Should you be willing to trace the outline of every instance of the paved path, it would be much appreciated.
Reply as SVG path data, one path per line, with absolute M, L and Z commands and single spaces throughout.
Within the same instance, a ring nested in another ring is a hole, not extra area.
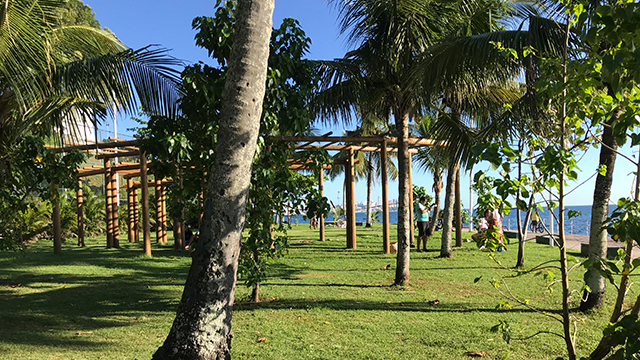
M 585 235 L 569 234 L 565 234 L 567 249 L 569 251 L 581 252 L 582 244 L 589 245 L 589 236 Z M 608 251 L 613 253 L 617 252 L 617 248 L 624 248 L 624 243 L 615 241 L 609 238 L 607 243 Z M 536 241 L 536 236 L 544 235 L 545 234 L 527 232 L 527 241 Z M 632 255 L 633 259 L 640 257 L 640 248 L 636 242 Z M 506 229 L 505 232 L 509 232 Z

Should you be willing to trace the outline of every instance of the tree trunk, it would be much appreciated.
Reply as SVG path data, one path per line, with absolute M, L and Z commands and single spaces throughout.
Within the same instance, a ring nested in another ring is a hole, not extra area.
M 455 182 L 455 213 L 456 227 L 455 225 L 456 233 L 456 247 L 462 247 L 462 215 L 461 217 L 462 210 L 460 182 L 460 166 L 458 165 L 456 169 Z
M 600 231 L 603 222 L 608 216 L 609 201 L 611 194 L 611 189 L 613 181 L 613 172 L 616 158 L 617 144 L 610 125 L 618 120 L 622 112 L 622 108 L 617 108 L 605 125 L 602 137 L 602 141 L 599 164 L 606 166 L 606 174 L 603 176 L 598 174 L 596 178 L 591 215 L 591 222 L 589 244 L 589 261 L 596 262 L 601 258 L 606 258 L 607 244 L 607 235 L 606 231 Z M 604 300 L 606 283 L 605 279 L 597 268 L 591 268 L 587 269 L 586 284 L 590 288 L 591 292 L 585 291 L 580 306 L 580 311 L 587 311 L 595 308 L 599 308 L 604 304 Z
M 259 283 L 256 283 L 253 288 L 252 291 L 251 298 L 254 303 L 256 303 L 260 302 L 259 295 Z
M 367 175 L 367 193 L 366 216 L 366 227 L 371 227 L 372 225 L 371 199 L 373 182 L 373 163 L 372 165 L 373 157 L 373 153 L 369 151 L 369 161 Z
M 452 258 L 452 224 L 455 201 L 455 186 L 457 170 L 460 163 L 451 158 L 447 176 L 447 181 L 445 193 L 445 202 L 443 214 L 443 220 L 440 257 Z
M 238 0 L 234 39 L 223 96 L 225 100 L 222 108 L 217 142 L 200 231 L 200 240 L 192 258 L 192 262 L 175 319 L 167 339 L 154 355 L 152 359 L 229 359 L 232 336 L 231 321 L 241 236 L 251 176 L 251 166 L 254 155 L 264 96 L 274 0 L 255 1 Z
M 439 217 L 440 203 L 440 194 L 443 186 L 442 181 L 442 172 L 440 168 L 435 168 L 433 172 L 434 179 L 433 188 L 435 194 L 434 197 L 434 204 L 435 204 L 433 212 L 433 216 L 431 217 L 431 221 L 429 225 L 430 231 L 429 240 L 433 236 L 437 223 Z
M 408 139 L 408 115 L 403 111 L 395 110 L 395 119 L 398 135 L 398 184 L 399 188 L 398 195 L 398 211 L 397 242 L 398 247 L 395 285 L 407 285 L 409 280 L 410 244 L 410 213 L 409 192 L 412 191 L 409 181 L 409 162 Z

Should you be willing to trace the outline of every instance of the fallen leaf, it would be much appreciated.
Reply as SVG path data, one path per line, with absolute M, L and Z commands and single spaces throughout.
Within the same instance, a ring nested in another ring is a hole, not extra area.
M 297 316 L 297 319 L 295 320 L 301 320 L 301 316 Z
M 259 331 L 255 331 L 256 334 L 259 334 Z
M 428 301 L 428 304 L 431 305 L 436 305 L 440 303 L 440 301 L 436 299 L 437 300 L 434 300 Z
M 78 330 L 77 335 L 82 335 L 91 334 L 94 332 L 90 331 L 79 331 Z
M 21 287 L 21 284 L 16 284 L 18 285 L 11 285 L 8 287 L 13 288 Z
M 267 340 L 267 338 L 263 337 L 260 338 L 259 337 L 257 342 L 259 343 L 262 342 L 266 342 Z
M 482 351 L 478 352 L 468 351 L 470 352 L 465 352 L 463 355 L 471 357 L 486 357 L 487 355 L 486 353 Z
M 387 264 L 384 268 L 384 270 L 388 270 L 391 266 L 391 264 Z
M 329 325 L 330 323 L 327 321 L 324 322 L 325 325 Z

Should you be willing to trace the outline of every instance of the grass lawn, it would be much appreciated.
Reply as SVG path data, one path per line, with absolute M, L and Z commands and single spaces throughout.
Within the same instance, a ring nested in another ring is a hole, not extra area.
M 380 224 L 368 229 L 358 227 L 357 250 L 346 250 L 345 229 L 326 228 L 327 241 L 319 242 L 316 233 L 301 224 L 290 231 L 292 245 L 287 255 L 272 265 L 270 279 L 261 285 L 261 304 L 247 303 L 251 290 L 238 283 L 233 322 L 234 334 L 232 357 L 237 359 L 468 359 L 466 351 L 483 351 L 491 359 L 552 359 L 565 355 L 563 339 L 550 335 L 541 335 L 528 340 L 505 342 L 489 329 L 503 319 L 510 322 L 514 337 L 523 337 L 540 330 L 562 332 L 559 322 L 512 303 L 512 308 L 497 307 L 503 299 L 488 280 L 509 275 L 471 242 L 454 251 L 454 259 L 438 259 L 440 234 L 436 233 L 426 253 L 411 252 L 411 285 L 403 288 L 391 286 L 395 272 L 395 255 L 383 255 Z M 153 248 L 153 258 L 143 258 L 140 245 L 124 242 L 121 249 L 104 249 L 104 239 L 90 239 L 84 249 L 76 248 L 71 240 L 63 246 L 63 255 L 53 255 L 51 242 L 45 241 L 30 245 L 25 253 L 0 253 L 0 359 L 149 359 L 168 334 L 190 262 L 189 254 L 172 251 L 171 246 Z M 546 283 L 541 275 L 507 279 L 513 293 L 550 313 L 559 313 L 561 288 L 551 293 L 545 291 Z M 614 295 L 610 287 L 605 308 L 593 314 L 574 313 L 580 320 L 576 347 L 579 356 L 586 356 L 595 346 L 613 305 Z M 530 266 L 558 256 L 558 250 L 548 246 L 526 243 L 526 264 Z M 511 244 L 508 251 L 495 256 L 506 266 L 514 265 L 518 244 Z M 582 271 L 579 267 L 572 275 L 576 290 L 581 287 Z M 572 305 L 576 307 L 580 297 L 577 292 Z M 630 297 L 638 296 L 632 287 Z

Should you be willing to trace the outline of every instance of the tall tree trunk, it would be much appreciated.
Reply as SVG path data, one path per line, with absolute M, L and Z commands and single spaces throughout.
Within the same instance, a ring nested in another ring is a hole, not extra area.
M 455 159 L 450 159 L 445 193 L 445 202 L 443 214 L 443 221 L 440 256 L 450 258 L 453 256 L 452 251 L 452 222 L 454 213 L 455 197 L 455 186 L 457 170 L 459 167 L 459 162 L 455 161 Z
M 607 235 L 606 231 L 599 231 L 602 224 L 608 216 L 609 202 L 613 180 L 613 174 L 616 157 L 617 145 L 611 126 L 614 122 L 618 120 L 622 112 L 622 108 L 617 108 L 605 125 L 602 137 L 602 142 L 600 150 L 600 157 L 599 164 L 606 166 L 606 172 L 604 176 L 597 174 L 592 204 L 590 233 L 589 244 L 589 260 L 594 263 L 601 258 L 606 258 L 607 244 Z M 604 304 L 604 300 L 606 284 L 605 278 L 600 273 L 599 269 L 593 268 L 588 268 L 586 278 L 586 285 L 590 287 L 591 292 L 585 291 L 580 306 L 580 311 L 587 311 L 595 308 L 599 308 Z
M 435 204 L 432 217 L 429 226 L 430 231 L 429 240 L 433 236 L 437 223 L 439 217 L 440 203 L 440 194 L 443 186 L 442 179 L 442 170 L 439 168 L 434 168 L 433 171 L 434 183 L 433 181 L 434 199 L 434 204 Z
M 229 359 L 232 336 L 231 321 L 241 236 L 251 176 L 251 166 L 254 155 L 264 96 L 274 0 L 251 1 L 238 0 L 234 39 L 223 97 L 225 99 L 220 118 L 220 126 L 201 227 L 199 244 L 192 258 L 192 262 L 177 313 L 168 337 L 154 355 L 152 359 Z
M 366 227 L 371 227 L 372 225 L 371 197 L 372 193 L 373 179 L 373 152 L 369 152 L 369 162 L 367 172 L 367 193 L 366 216 Z
M 456 233 L 456 247 L 462 247 L 462 208 L 460 182 L 460 166 L 458 165 L 456 170 L 455 181 L 455 215 L 456 227 L 455 225 Z
M 395 110 L 395 119 L 398 136 L 398 182 L 399 186 L 398 197 L 398 211 L 397 242 L 398 247 L 395 285 L 404 285 L 408 284 L 409 278 L 410 247 L 410 213 L 409 192 L 412 191 L 409 181 L 409 162 L 408 139 L 408 116 L 405 111 Z

